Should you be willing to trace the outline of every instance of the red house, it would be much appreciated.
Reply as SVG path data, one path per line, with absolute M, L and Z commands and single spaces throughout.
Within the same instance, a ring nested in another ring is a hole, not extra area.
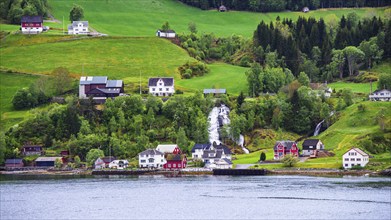
M 185 154 L 166 154 L 166 160 L 167 162 L 163 166 L 164 169 L 182 169 L 186 168 L 187 164 L 187 159 Z
M 292 141 L 277 141 L 274 147 L 274 159 L 277 160 L 282 159 L 285 155 L 290 154 L 294 156 L 298 157 L 299 153 L 298 151 L 297 143 Z
M 21 30 L 23 34 L 38 34 L 42 32 L 43 30 L 43 20 L 42 16 L 23 16 L 21 19 Z

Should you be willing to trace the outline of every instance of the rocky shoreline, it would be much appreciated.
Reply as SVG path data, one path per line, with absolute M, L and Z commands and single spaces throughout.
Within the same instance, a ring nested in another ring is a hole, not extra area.
M 171 176 L 194 175 L 213 175 L 213 170 L 189 170 L 185 171 L 181 170 L 164 170 L 160 171 L 156 170 L 92 170 L 79 169 L 69 170 L 42 169 L 36 170 L 0 171 L 0 175 L 92 175 L 136 175 L 160 175 Z M 379 172 L 375 171 L 363 170 L 349 170 L 327 169 L 277 169 L 273 170 L 266 170 L 265 175 L 288 175 L 307 176 L 330 177 L 355 176 L 361 176 L 378 177 L 382 176 L 387 177 L 391 177 L 391 169 L 384 170 Z

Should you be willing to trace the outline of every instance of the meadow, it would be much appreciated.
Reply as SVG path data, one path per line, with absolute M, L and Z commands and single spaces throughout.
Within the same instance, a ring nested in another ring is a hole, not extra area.
M 274 21 L 278 16 L 295 20 L 300 16 L 307 17 L 323 18 L 327 21 L 340 18 L 344 15 L 354 11 L 360 17 L 376 15 L 383 16 L 384 8 L 369 9 L 369 8 L 352 9 L 318 10 L 307 13 L 297 12 L 285 12 L 263 13 L 232 11 L 222 13 L 215 10 L 203 10 L 185 5 L 174 0 L 133 0 L 129 1 L 117 0 L 95 0 L 97 1 L 85 0 L 72 1 L 66 0 L 49 0 L 52 10 L 53 15 L 61 21 L 64 16 L 66 24 L 68 24 L 69 11 L 74 3 L 81 5 L 84 9 L 85 18 L 93 28 L 100 32 L 114 36 L 154 36 L 157 29 L 159 29 L 165 21 L 169 22 L 172 29 L 179 33 L 188 32 L 188 22 L 194 22 L 197 26 L 199 32 L 214 33 L 218 36 L 230 36 L 233 34 L 241 35 L 245 37 L 251 37 L 256 27 L 262 19 L 266 22 Z
M 370 83 L 361 83 L 343 82 L 336 82 L 328 84 L 329 87 L 336 91 L 346 89 L 350 89 L 355 93 L 360 93 L 369 94 L 370 92 Z M 375 81 L 372 86 L 373 86 L 373 91 L 376 90 L 377 84 Z
M 1 117 L 0 124 L 1 122 L 0 130 L 3 130 L 11 125 L 19 122 L 25 118 L 29 115 L 28 111 L 23 110 L 21 111 L 14 111 L 12 104 L 12 98 L 18 89 L 25 87 L 29 87 L 38 77 L 38 76 L 27 74 L 20 74 L 0 72 L 0 113 Z

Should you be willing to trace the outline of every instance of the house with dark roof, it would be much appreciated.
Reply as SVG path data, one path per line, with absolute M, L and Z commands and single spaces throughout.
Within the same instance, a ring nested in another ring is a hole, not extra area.
M 21 154 L 25 156 L 34 155 L 44 155 L 44 151 L 42 146 L 38 145 L 26 145 L 22 146 L 21 150 Z
M 324 144 L 318 139 L 308 139 L 304 141 L 302 145 L 302 150 L 303 156 L 305 156 L 316 157 L 319 150 L 324 150 Z
M 215 163 L 216 165 L 216 167 L 214 168 L 219 169 L 229 169 L 233 168 L 233 164 L 232 161 L 226 158 L 222 158 Z
M 210 94 L 214 96 L 217 96 L 222 94 L 226 94 L 226 89 L 204 89 L 203 92 L 204 95 L 208 95 Z
M 297 143 L 293 141 L 277 141 L 274 147 L 274 158 L 275 160 L 279 160 L 283 158 L 286 155 L 290 154 L 290 155 L 298 157 L 299 155 L 299 151 L 297 145 Z
M 5 163 L 5 167 L 7 168 L 18 167 L 22 167 L 24 166 L 23 159 L 6 159 Z
M 23 16 L 21 19 L 21 30 L 23 34 L 38 34 L 42 32 L 43 30 L 43 17 L 41 16 Z
M 182 169 L 186 168 L 187 164 L 187 159 L 185 154 L 166 154 L 165 156 L 166 162 L 163 166 L 164 169 Z
M 381 89 L 383 90 L 377 90 L 370 94 L 369 96 L 369 100 L 374 101 L 391 101 L 391 90 L 385 89 Z
M 212 168 L 217 168 L 216 163 L 219 161 L 222 163 L 225 163 L 219 160 L 225 159 L 231 161 L 232 157 L 232 153 L 228 147 L 222 144 L 218 145 L 213 145 L 209 143 L 205 144 L 195 144 L 192 149 L 192 156 L 193 160 L 201 160 L 205 163 L 205 167 Z
M 84 35 L 88 34 L 89 33 L 88 26 L 88 21 L 73 21 L 72 24 L 68 25 L 68 34 L 79 35 L 79 34 Z
M 108 76 L 81 76 L 79 84 L 79 99 L 86 99 L 89 97 L 93 97 L 94 100 L 104 102 L 108 98 L 113 98 L 122 95 L 124 92 L 124 85 L 122 80 L 108 80 Z
M 351 167 L 358 166 L 365 167 L 365 166 L 369 161 L 369 155 L 363 151 L 359 148 L 352 148 L 347 151 L 347 152 L 343 154 L 342 159 L 343 167 L 346 169 L 353 168 Z
M 139 167 L 141 168 L 145 168 L 162 169 L 164 164 L 166 163 L 166 161 L 164 153 L 154 149 L 148 149 L 144 151 L 140 153 L 139 152 L 138 158 L 139 156 Z
M 162 30 L 158 29 L 156 32 L 156 36 L 160 37 L 161 38 L 175 38 L 176 36 L 176 34 L 174 30 Z
M 169 96 L 173 95 L 175 91 L 174 84 L 174 78 L 170 77 L 164 77 L 160 78 L 149 78 L 148 86 L 149 88 L 149 93 L 155 96 Z

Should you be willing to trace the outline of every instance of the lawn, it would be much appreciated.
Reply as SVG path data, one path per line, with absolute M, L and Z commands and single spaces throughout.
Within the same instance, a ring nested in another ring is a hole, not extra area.
M 37 76 L 26 74 L 22 74 L 8 73 L 0 72 L 0 103 L 1 125 L 0 130 L 3 130 L 11 125 L 19 122 L 29 115 L 28 111 L 15 111 L 12 106 L 12 98 L 18 89 L 25 87 L 27 87 L 39 77 Z
M 311 16 L 317 18 L 323 17 L 326 21 L 335 17 L 339 18 L 351 12 L 355 12 L 361 17 L 371 14 L 382 16 L 385 8 L 370 9 L 366 8 L 354 9 L 344 9 L 322 10 L 312 11 L 308 13 L 296 12 L 284 12 L 262 13 L 231 11 L 225 13 L 221 13 L 216 10 L 208 10 L 204 11 L 194 7 L 190 7 L 175 0 L 97 0 L 93 1 L 89 0 L 80 0 L 76 1 L 64 0 L 49 0 L 54 16 L 61 21 L 63 17 L 68 18 L 70 9 L 74 3 L 81 5 L 84 8 L 85 20 L 88 20 L 91 26 L 100 32 L 117 36 L 154 36 L 156 31 L 165 21 L 169 22 L 172 29 L 179 33 L 188 32 L 188 23 L 192 22 L 196 23 L 199 32 L 213 32 L 219 36 L 228 36 L 236 34 L 251 38 L 256 27 L 262 19 L 266 22 L 274 21 L 276 17 L 296 19 L 300 16 L 307 17 Z M 71 22 L 65 20 L 66 25 Z
M 227 93 L 232 94 L 238 95 L 242 90 L 245 94 L 247 90 L 247 81 L 245 73 L 248 69 L 243 67 L 235 66 L 223 63 L 216 63 L 208 65 L 210 72 L 202 77 L 196 77 L 191 79 L 187 79 L 181 80 L 176 82 L 177 87 L 184 90 L 189 91 L 202 90 L 206 88 L 223 88 L 227 89 Z
M 370 83 L 359 83 L 341 82 L 334 82 L 336 83 L 331 83 L 327 85 L 334 90 L 335 89 L 336 91 L 344 89 L 350 89 L 355 93 L 360 93 L 369 94 L 370 92 Z M 375 90 L 377 85 L 377 84 L 375 81 L 372 86 L 373 86 L 373 90 Z

